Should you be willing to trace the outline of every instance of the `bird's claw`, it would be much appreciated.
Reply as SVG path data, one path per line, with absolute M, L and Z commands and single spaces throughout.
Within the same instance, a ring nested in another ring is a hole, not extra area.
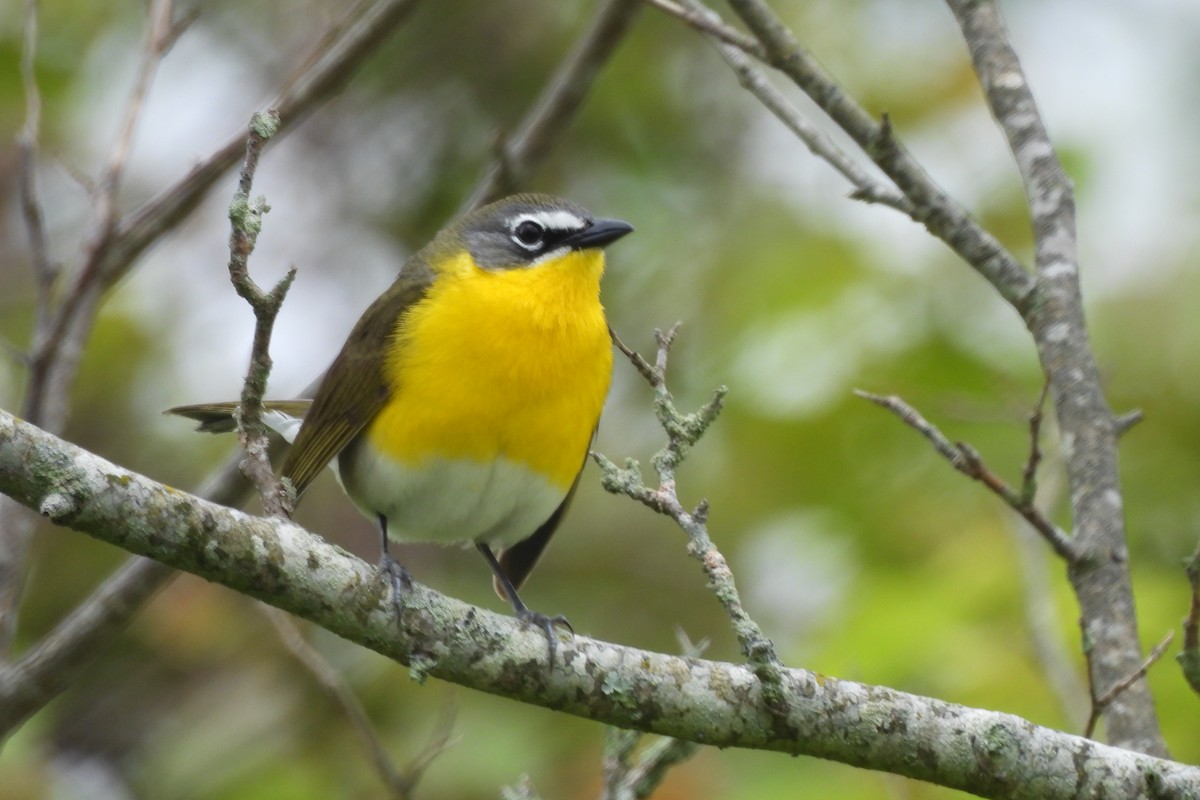
M 517 618 L 524 624 L 531 625 L 542 631 L 546 637 L 548 646 L 548 669 L 553 668 L 558 638 L 554 627 L 559 626 L 564 627 L 574 635 L 574 630 L 565 616 L 559 615 L 550 616 L 524 608 L 516 613 Z

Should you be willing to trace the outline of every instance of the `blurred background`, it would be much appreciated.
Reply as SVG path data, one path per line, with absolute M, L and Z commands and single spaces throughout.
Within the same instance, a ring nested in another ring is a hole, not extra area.
M 731 387 L 726 411 L 680 472 L 680 496 L 711 501 L 710 532 L 735 569 L 744 598 L 789 664 L 1079 730 L 1087 714 L 1075 605 L 1060 565 L 998 500 L 953 471 L 913 432 L 850 390 L 899 394 L 1015 484 L 1028 450 L 1026 418 L 1042 387 L 1033 347 L 1016 314 L 944 247 L 897 213 L 847 200 L 848 187 L 745 92 L 701 35 L 645 8 L 571 127 L 528 184 L 633 223 L 638 232 L 611 249 L 603 298 L 614 326 L 631 346 L 649 352 L 654 328 L 684 321 L 669 377 L 681 407 L 694 409 L 721 382 Z M 1180 623 L 1190 596 L 1181 563 L 1198 544 L 1200 415 L 1197 243 L 1200 8 L 1193 0 L 1015 0 L 1004 4 L 1018 52 L 1077 189 L 1084 287 L 1092 333 L 1115 410 L 1143 409 L 1147 418 L 1122 440 L 1125 501 L 1140 622 L 1147 649 Z M 266 151 L 254 189 L 271 203 L 250 271 L 264 285 L 295 264 L 299 274 L 276 328 L 271 396 L 292 397 L 328 364 L 357 316 L 462 202 L 503 132 L 512 129 L 593 13 L 597 2 L 425 2 L 343 93 Z M 384 792 L 345 717 L 289 653 L 253 601 L 185 574 L 163 591 L 73 688 L 23 727 L 0 754 L 0 798 L 372 798 Z M 201 208 L 144 259 L 107 301 L 75 387 L 68 438 L 118 463 L 178 487 L 193 487 L 231 451 L 234 439 L 200 436 L 162 408 L 238 396 L 254 320 L 227 282 L 227 206 L 236 180 L 230 175 Z M 889 112 L 898 133 L 938 180 L 1026 262 L 1031 238 L 1019 179 L 981 98 L 953 20 L 943 4 L 869 0 L 773 3 L 817 56 L 872 113 Z M 639 647 L 678 653 L 680 630 L 714 659 L 741 660 L 735 640 L 679 530 L 629 500 L 606 495 L 589 465 L 573 510 L 523 594 L 532 607 L 566 614 L 580 633 Z M 419 797 L 491 798 L 526 773 L 545 798 L 593 798 L 600 783 L 600 726 L 435 682 L 417 685 L 402 667 L 305 624 L 311 642 L 352 684 L 397 764 L 415 757 L 451 709 L 456 746 L 429 766 Z M 154 195 L 249 121 L 343 9 L 330 0 L 221 1 L 197 4 L 198 18 L 165 60 L 139 122 L 120 203 L 126 210 Z M 74 265 L 89 209 L 81 181 L 98 175 L 116 133 L 141 47 L 143 3 L 43 2 L 37 68 L 44 104 L 41 180 L 54 259 Z M 817 760 L 707 749 L 669 776 L 658 798 L 948 798 L 956 792 Z M 24 115 L 19 70 L 22 3 L 0 0 L 0 338 L 20 349 L 29 342 L 34 294 L 17 194 L 14 137 Z M 128 556 L 71 530 L 41 527 L 25 600 L 17 651 L 37 641 Z M 647 462 L 661 442 L 645 384 L 620 360 L 595 449 Z M 499 611 L 485 563 L 473 552 L 413 546 L 399 553 L 420 582 Z M 324 477 L 304 501 L 298 521 L 372 562 L 378 557 L 374 530 Z M 1149 674 L 1174 757 L 1200 760 L 1196 700 L 1168 657 Z M 1053 425 L 1046 428 L 1043 504 L 1068 525 Z M 24 375 L 15 360 L 0 360 L 0 407 L 19 408 Z

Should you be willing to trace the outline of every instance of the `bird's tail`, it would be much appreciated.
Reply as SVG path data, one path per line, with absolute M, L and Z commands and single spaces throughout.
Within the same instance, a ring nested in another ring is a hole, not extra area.
M 229 402 L 205 403 L 179 406 L 168 409 L 164 413 L 185 417 L 198 422 L 197 431 L 211 433 L 224 433 L 236 431 L 234 414 L 240 403 L 234 401 Z M 269 428 L 278 433 L 289 442 L 293 441 L 312 402 L 309 398 L 300 400 L 270 401 L 264 402 L 263 422 Z

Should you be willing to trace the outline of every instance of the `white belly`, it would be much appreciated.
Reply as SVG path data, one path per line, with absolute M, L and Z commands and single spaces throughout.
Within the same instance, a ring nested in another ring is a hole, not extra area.
M 346 488 L 336 457 L 329 465 L 351 500 L 372 520 L 382 513 L 388 520 L 388 536 L 401 541 L 467 545 L 479 542 L 505 549 L 533 534 L 553 513 L 566 496 L 562 490 L 520 464 L 502 460 L 488 464 L 432 458 L 417 468 L 407 468 L 364 447 L 351 448 L 353 461 L 350 470 L 356 478 L 353 490 Z M 265 412 L 264 422 L 291 443 L 298 431 L 302 420 L 276 411 Z
M 459 544 L 483 543 L 500 548 L 509 547 L 533 534 L 553 513 L 566 496 L 562 490 L 520 464 L 502 460 L 487 464 L 477 462 L 430 459 L 419 467 L 408 467 L 359 447 L 348 471 L 355 476 L 353 489 L 345 490 L 362 512 L 372 517 L 380 513 L 387 518 L 389 536 L 401 541 Z

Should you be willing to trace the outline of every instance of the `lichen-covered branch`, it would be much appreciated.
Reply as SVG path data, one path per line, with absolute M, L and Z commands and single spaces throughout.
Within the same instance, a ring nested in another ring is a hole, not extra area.
M 236 291 L 251 307 L 256 321 L 249 365 L 236 415 L 239 438 L 246 457 L 241 466 L 244 473 L 257 488 L 266 513 L 275 516 L 290 516 L 294 503 L 274 472 L 270 459 L 267 429 L 262 420 L 264 395 L 273 363 L 269 351 L 274 323 L 296 274 L 295 266 L 269 291 L 263 291 L 249 275 L 248 262 L 261 230 L 262 217 L 270 209 L 263 197 L 251 199 L 250 193 L 262 148 L 278 130 L 279 116 L 274 110 L 253 115 L 246 143 L 246 154 L 239 177 L 239 184 L 229 207 L 231 224 L 229 274 Z
M 1094 695 L 1102 695 L 1138 672 L 1143 661 L 1130 575 L 1117 449 L 1121 427 L 1108 405 L 1088 333 L 1080 289 L 1073 187 L 1058 157 L 997 6 L 993 0 L 947 0 L 960 27 L 989 108 L 1007 138 L 1024 185 L 1034 234 L 1036 255 L 1036 302 L 1020 308 L 1052 391 L 1056 417 L 1061 434 L 1072 509 L 1073 541 L 1078 557 L 1069 564 L 1068 574 L 1080 606 L 1082 634 Z M 1105 729 L 1110 742 L 1163 756 L 1167 753 L 1150 692 L 1144 680 L 1137 680 L 1108 704 Z
M 783 666 L 771 641 L 743 605 L 731 570 L 724 556 L 710 538 L 707 528 L 708 503 L 704 499 L 693 509 L 686 508 L 679 499 L 676 488 L 676 469 L 720 413 L 727 390 L 723 385 L 717 388 L 710 399 L 695 412 L 686 415 L 679 411 L 665 382 L 669 353 L 680 325 L 676 323 L 666 333 L 656 329 L 657 354 L 653 366 L 629 347 L 610 329 L 614 343 L 653 389 L 656 416 L 667 435 L 667 443 L 651 458 L 658 480 L 658 488 L 645 485 L 638 462 L 627 458 L 624 467 L 619 467 L 602 454 L 593 452 L 592 456 L 602 471 L 602 485 L 609 492 L 627 496 L 672 519 L 687 534 L 689 554 L 700 562 L 709 580 L 709 586 L 729 617 L 735 634 L 751 667 L 762 682 L 761 697 L 770 713 L 782 715 Z
M 990 798 L 1057 798 L 1200 797 L 1200 770 L 1044 728 L 1010 715 L 980 710 L 795 669 L 781 669 L 781 708 L 769 711 L 761 696 L 763 683 L 751 667 L 650 652 L 577 636 L 565 641 L 554 670 L 545 670 L 545 637 L 511 617 L 477 609 L 416 584 L 399 620 L 375 568 L 286 520 L 255 517 L 201 500 L 116 466 L 0 411 L 0 490 L 51 520 L 253 596 L 312 621 L 338 635 L 407 665 L 418 663 L 425 674 L 469 687 L 609 724 L 699 743 L 805 754 L 938 783 Z M 0 732 L 12 730 L 11 692 L 24 684 L 11 666 L 0 670 Z

